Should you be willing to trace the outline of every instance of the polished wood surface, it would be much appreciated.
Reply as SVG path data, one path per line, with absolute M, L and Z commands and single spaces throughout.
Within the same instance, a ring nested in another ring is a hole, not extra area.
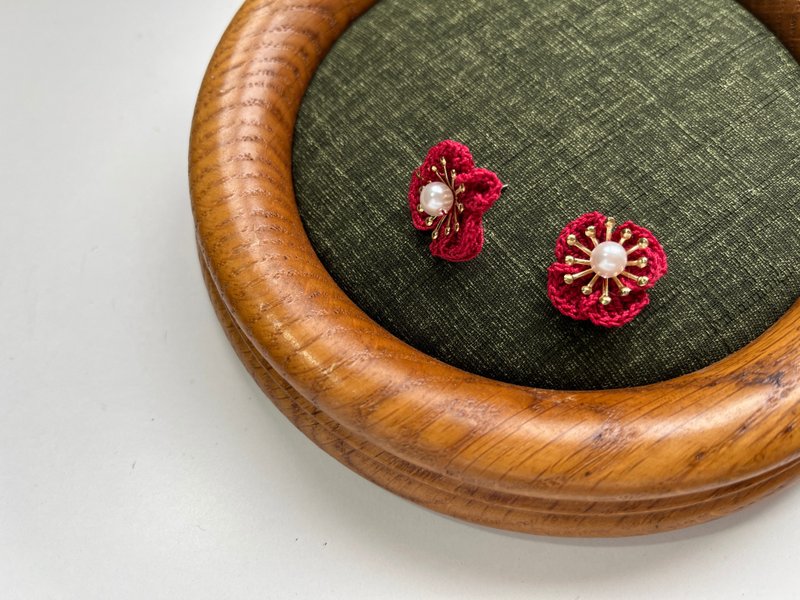
M 483 524 L 515 530 L 556 535 L 632 535 L 690 525 L 728 513 L 788 483 L 800 469 L 800 302 L 758 340 L 713 366 L 687 376 L 646 387 L 599 391 L 569 392 L 522 388 L 478 377 L 443 364 L 402 343 L 375 324 L 338 288 L 315 256 L 301 224 L 291 185 L 292 132 L 297 111 L 313 72 L 337 36 L 373 2 L 322 0 L 249 0 L 227 30 L 211 62 L 198 99 L 191 140 L 190 180 L 200 253 L 216 310 L 241 358 L 277 406 L 314 441 L 345 464 L 388 489 L 438 511 Z M 758 15 L 777 32 L 788 27 L 785 39 L 797 54 L 796 24 L 800 2 L 752 2 Z
M 775 33 L 796 59 L 800 60 L 800 0 L 740 0 L 741 4 L 747 8 Z

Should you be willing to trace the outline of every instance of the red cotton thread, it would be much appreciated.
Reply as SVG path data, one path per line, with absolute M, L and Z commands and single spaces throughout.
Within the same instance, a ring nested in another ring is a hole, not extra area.
M 667 257 L 659 241 L 651 231 L 630 221 L 617 225 L 615 221 L 598 212 L 584 214 L 571 222 L 562 230 L 556 242 L 555 254 L 557 259 L 548 269 L 547 293 L 554 307 L 567 317 L 577 320 L 588 320 L 595 325 L 611 328 L 619 327 L 632 321 L 650 302 L 647 291 L 668 271 Z M 612 242 L 607 249 L 610 256 L 604 256 L 603 242 Z M 616 245 L 622 245 L 626 257 L 620 258 L 623 251 Z

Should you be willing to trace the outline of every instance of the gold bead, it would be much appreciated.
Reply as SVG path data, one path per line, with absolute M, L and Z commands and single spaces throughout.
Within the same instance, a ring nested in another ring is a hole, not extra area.
M 570 234 L 567 238 L 567 243 L 569 246 L 573 246 L 577 242 L 577 238 L 574 234 Z
M 432 240 L 437 240 L 439 232 L 438 231 L 434 231 L 432 234 Z
M 438 169 L 435 165 L 431 167 L 431 171 L 434 172 L 438 172 Z
M 600 295 L 599 301 L 601 305 L 606 306 L 610 304 L 612 300 L 610 296 L 606 295 L 602 295 L 601 297 Z
M 417 207 L 418 212 L 422 213 L 424 212 L 424 208 L 422 207 L 421 202 Z
M 596 233 L 596 229 L 594 226 L 589 226 L 585 231 L 585 235 L 589 238 L 591 238 L 595 237 Z
M 649 280 L 649 278 L 645 276 L 642 276 L 637 278 L 637 284 L 641 287 L 642 287 L 648 284 Z
M 620 293 L 622 296 L 626 296 L 630 294 L 631 293 L 631 289 L 627 287 L 624 287 L 620 289 Z
M 638 242 L 638 244 L 639 248 L 644 249 L 648 247 L 649 245 L 649 240 L 646 238 L 640 238 Z
M 430 216 L 425 220 L 426 225 L 429 226 L 433 225 L 434 217 Z
M 648 264 L 648 259 L 647 257 L 643 257 L 639 259 L 638 264 L 639 262 L 638 266 L 641 268 L 645 268 Z
M 615 226 L 616 224 L 617 223 L 615 218 L 613 217 L 609 217 L 606 222 L 606 225 Z
M 574 278 L 572 274 L 565 274 L 563 278 L 565 283 L 568 284 L 568 285 L 573 283 L 574 282 Z
M 568 265 L 574 265 L 575 261 L 575 257 L 574 257 L 570 255 L 565 257 L 565 264 Z
M 451 232 L 451 228 L 449 227 L 448 226 L 445 230 L 445 235 L 448 236 L 449 236 Z
M 627 228 L 623 230 L 622 234 L 621 239 L 626 241 L 632 237 L 632 231 L 628 228 Z
M 593 288 L 590 286 L 586 285 L 581 288 L 581 292 L 585 295 L 588 296 L 592 294 Z

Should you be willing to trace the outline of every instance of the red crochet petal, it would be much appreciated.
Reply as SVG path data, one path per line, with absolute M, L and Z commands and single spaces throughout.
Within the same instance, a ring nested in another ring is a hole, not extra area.
M 603 235 L 606 219 L 605 215 L 599 212 L 592 212 L 583 215 L 574 220 L 564 227 L 559 236 L 556 243 L 555 254 L 558 261 L 562 263 L 567 255 L 585 258 L 584 253 L 576 248 L 567 245 L 567 237 L 572 234 L 576 235 L 578 242 L 589 249 L 593 249 L 593 244 L 590 239 L 585 236 L 585 230 L 590 226 L 595 226 L 599 236 Z
M 580 284 L 576 283 L 568 285 L 564 281 L 564 275 L 579 272 L 575 267 L 559 263 L 553 263 L 548 269 L 548 276 L 547 293 L 554 307 L 566 316 L 578 320 L 585 320 L 589 318 L 588 313 L 593 298 L 582 294 Z
M 481 213 L 476 212 L 464 212 L 460 218 L 460 231 L 447 236 L 442 234 L 438 239 L 431 241 L 430 250 L 433 256 L 441 258 L 451 262 L 464 262 L 474 259 L 481 252 L 484 242 L 484 232 Z
M 622 277 L 623 281 L 632 288 L 643 290 L 651 288 L 668 270 L 668 266 L 666 254 L 655 235 L 647 229 L 632 222 L 628 221 L 617 227 L 612 237 L 615 241 L 619 241 L 623 229 L 629 228 L 633 235 L 625 246 L 629 248 L 636 244 L 640 238 L 644 237 L 649 240 L 649 246 L 644 249 L 637 248 L 629 256 L 631 262 L 645 256 L 648 260 L 648 265 L 643 268 L 631 266 L 625 270 L 636 276 L 648 276 L 648 283 L 641 287 L 628 284 L 626 278 Z
M 418 177 L 415 171 L 412 175 L 408 195 L 408 202 L 413 226 L 418 230 L 425 231 L 430 231 L 435 228 L 435 224 L 426 225 L 427 214 L 419 212 L 418 207 L 420 200 L 421 188 L 427 183 Z
M 473 169 L 475 165 L 471 154 L 467 146 L 452 140 L 444 140 L 431 148 L 428 153 L 420 169 L 420 173 L 425 181 L 439 181 L 439 179 L 431 169 L 435 166 L 441 172 L 442 166 L 441 161 L 442 157 L 446 159 L 448 172 L 455 169 L 458 174 L 464 173 Z
M 577 320 L 589 320 L 595 325 L 606 327 L 619 327 L 630 322 L 650 303 L 647 293 L 634 290 L 627 296 L 611 293 L 612 302 L 606 306 L 601 305 L 599 301 L 601 287 L 596 284 L 595 292 L 588 296 L 583 295 L 579 282 L 569 285 L 563 282 L 563 278 L 565 274 L 576 272 L 575 268 L 564 264 L 554 263 L 548 268 L 548 296 L 555 308 L 564 315 Z
M 485 213 L 501 195 L 503 184 L 495 173 L 489 170 L 481 168 L 474 168 L 468 172 L 457 176 L 455 184 L 456 189 L 463 184 L 465 191 L 459 196 L 459 200 L 464 204 L 465 210 Z
M 617 293 L 611 293 L 611 303 L 604 307 L 598 300 L 600 295 L 597 291 L 589 297 L 592 301 L 587 312 L 588 319 L 595 325 L 611 328 L 622 326 L 630 322 L 649 304 L 649 297 L 646 292 L 634 290 L 627 296 L 622 296 Z

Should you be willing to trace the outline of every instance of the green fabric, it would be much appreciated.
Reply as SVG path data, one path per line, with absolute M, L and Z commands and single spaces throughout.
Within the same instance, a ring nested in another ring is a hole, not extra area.
M 800 69 L 780 43 L 753 17 L 732 0 L 547 0 L 516 2 L 384 0 L 348 29 L 319 69 L 303 103 L 296 128 L 294 174 L 299 207 L 311 240 L 323 263 L 344 291 L 379 324 L 411 345 L 450 364 L 500 380 L 546 388 L 585 389 L 641 385 L 687 373 L 717 361 L 757 337 L 790 307 L 800 292 Z M 647 226 L 659 237 L 669 256 L 670 271 L 651 292 L 651 305 L 631 324 L 619 330 L 605 330 L 562 317 L 548 302 L 544 288 L 556 236 L 568 221 L 593 209 Z M 493 169 L 510 187 L 486 216 L 487 242 L 481 257 L 459 266 L 429 257 L 428 236 L 411 228 L 406 199 L 409 178 L 431 145 L 447 137 L 469 144 L 478 165 Z

